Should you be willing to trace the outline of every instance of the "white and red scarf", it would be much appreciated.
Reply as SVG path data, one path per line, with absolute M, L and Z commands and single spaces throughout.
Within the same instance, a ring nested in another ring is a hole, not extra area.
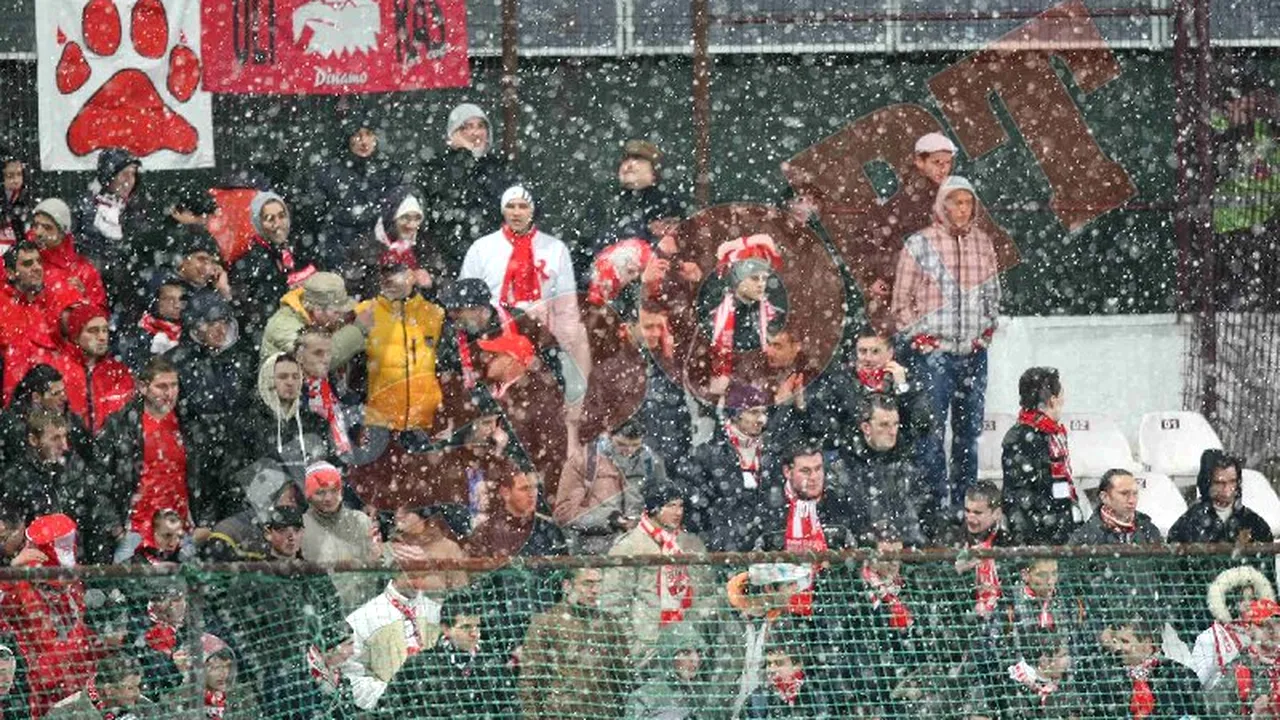
M 1044 598 L 1039 597 L 1029 586 L 1024 586 L 1023 591 L 1023 596 L 1030 601 L 1040 603 L 1040 607 L 1037 615 L 1037 626 L 1042 629 L 1053 629 L 1055 626 L 1055 620 L 1052 614 L 1051 607 L 1054 598 L 1052 594 L 1051 596 Z
M 1120 520 L 1107 506 L 1103 505 L 1099 509 L 1099 515 L 1103 526 L 1120 535 L 1125 542 L 1129 542 L 1136 531 L 1137 527 L 1136 516 L 1128 521 Z
M 1130 716 L 1135 720 L 1142 720 L 1152 715 L 1156 708 L 1156 699 L 1149 682 L 1151 671 L 1159 665 L 1159 656 L 1153 655 L 1137 665 L 1126 670 L 1132 682 L 1132 691 L 1130 701 Z
M 1067 439 L 1067 431 L 1065 426 L 1038 410 L 1021 409 L 1018 418 L 1018 423 L 1033 428 L 1048 435 L 1050 468 L 1051 477 L 1054 482 L 1065 481 L 1069 489 L 1070 498 L 1073 504 L 1077 502 L 1077 492 L 1072 477 Z
M 417 622 L 417 612 L 412 606 L 394 595 L 389 588 L 385 594 L 388 601 L 402 616 L 404 638 L 408 655 L 412 656 L 425 649 L 426 645 L 420 628 Z
M 1037 669 L 1023 660 L 1008 668 L 1009 678 L 1038 694 L 1042 708 L 1046 705 L 1049 698 L 1059 687 L 1059 683 L 1047 679 L 1040 675 Z
M 1216 621 L 1209 627 L 1214 643 L 1215 659 L 1220 671 L 1225 673 L 1227 664 L 1239 656 L 1246 648 L 1241 636 L 1246 627 L 1241 623 L 1224 623 Z
M 163 319 L 148 312 L 143 315 L 138 325 L 151 336 L 162 335 L 171 342 L 170 348 L 177 346 L 181 338 L 182 328 L 180 323 Z M 155 345 L 153 341 L 153 350 Z
M 178 646 L 178 626 L 163 619 L 159 614 L 153 603 L 149 602 L 147 611 L 151 626 L 144 634 L 144 640 L 148 647 L 157 652 L 170 657 Z
M 656 579 L 660 611 L 660 626 L 683 620 L 685 612 L 692 606 L 694 590 L 686 568 L 681 566 L 665 565 L 659 569 Z M 640 517 L 639 526 L 659 547 L 662 555 L 666 557 L 679 557 L 682 552 L 677 542 L 678 532 L 665 529 L 653 522 L 646 512 Z
M 828 550 L 828 545 L 818 512 L 818 500 L 803 500 L 791 488 L 790 483 L 785 483 L 784 493 L 788 503 L 787 522 L 784 537 L 784 550 L 791 552 L 822 552 Z M 818 565 L 814 565 L 808 583 L 789 599 L 789 612 L 806 617 L 812 614 L 813 579 L 821 569 Z
M 873 609 L 878 610 L 883 607 L 887 607 L 889 612 L 889 627 L 896 629 L 906 629 L 912 624 L 913 620 L 911 612 L 901 597 L 903 586 L 902 577 L 898 575 L 890 579 L 883 578 L 873 571 L 870 565 L 864 565 L 861 572 L 862 578 L 869 588 L 869 596 Z
M 719 377 L 726 377 L 732 375 L 734 359 L 734 339 L 737 313 L 735 295 L 731 292 L 726 292 L 722 301 L 716 310 L 713 319 L 712 346 L 712 375 Z M 758 331 L 761 349 L 767 346 L 768 326 L 779 312 L 766 298 L 762 298 L 757 305 L 759 314 Z
M 416 237 L 408 239 L 392 239 L 388 234 L 380 218 L 375 227 L 375 236 L 384 248 L 379 257 L 379 262 L 385 264 L 401 264 L 413 269 L 417 269 L 417 259 L 413 251 L 416 244 Z
M 308 406 L 311 411 L 325 418 L 330 430 L 331 439 L 339 455 L 351 452 L 351 442 L 346 427 L 342 410 L 328 378 L 313 378 L 308 380 L 307 390 L 308 396 Z
M 86 687 L 85 693 L 91 703 L 102 715 L 103 720 L 115 720 L 121 716 L 116 713 L 121 708 L 107 708 L 97 689 L 93 678 L 90 678 Z
M 1002 596 L 1001 584 L 996 563 L 992 557 L 979 560 L 975 570 L 975 612 L 981 618 L 988 618 L 996 609 L 999 601 Z M 982 549 L 991 549 L 994 545 L 997 535 L 997 531 L 993 529 L 988 536 L 975 546 Z
M 550 278 L 545 269 L 545 261 L 539 262 L 535 260 L 533 240 L 538 230 L 532 225 L 526 233 L 516 234 L 505 222 L 502 229 L 503 236 L 512 244 L 512 251 L 505 271 L 500 294 L 501 303 L 509 307 L 514 307 L 524 303 L 534 302 L 542 299 L 542 282 Z
M 219 691 L 206 690 L 204 696 L 204 701 L 205 717 L 214 720 L 220 720 L 224 717 L 227 707 L 227 702 L 226 693 Z
M 308 265 L 303 268 L 297 268 L 295 258 L 290 248 L 284 245 L 278 246 L 272 244 L 260 236 L 254 236 L 254 242 L 267 250 L 270 255 L 274 256 L 278 271 L 286 275 L 286 284 L 292 289 L 298 287 L 308 278 L 317 272 L 317 268 L 313 265 Z
M 773 675 L 771 679 L 774 688 L 777 692 L 780 698 L 789 706 L 793 706 L 796 702 L 800 690 L 805 678 L 803 670 L 798 669 L 788 676 Z
M 735 451 L 739 462 L 739 467 L 745 477 L 749 474 L 752 479 L 747 489 L 753 489 L 758 486 L 758 479 L 760 448 L 760 438 L 747 435 L 739 431 L 731 421 L 726 421 L 723 428 L 729 442 Z
M 785 496 L 788 502 L 788 514 L 784 549 L 789 552 L 797 552 L 812 551 L 819 552 L 827 550 L 828 546 L 817 508 L 818 500 L 801 500 L 788 483 L 784 487 Z

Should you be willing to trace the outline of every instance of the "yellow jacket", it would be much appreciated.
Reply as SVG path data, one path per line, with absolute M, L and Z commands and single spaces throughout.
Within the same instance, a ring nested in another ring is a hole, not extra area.
M 368 376 L 365 416 L 366 424 L 398 430 L 413 429 L 430 429 L 443 396 L 436 374 L 437 345 L 441 334 L 444 312 L 440 307 L 416 295 L 402 302 L 379 297 L 359 304 L 357 312 L 372 306 L 374 322 L 366 341 Z

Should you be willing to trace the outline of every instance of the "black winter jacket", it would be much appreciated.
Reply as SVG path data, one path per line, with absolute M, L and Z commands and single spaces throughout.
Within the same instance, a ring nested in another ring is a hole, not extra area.
M 36 517 L 56 513 L 65 513 L 77 522 L 81 545 L 81 561 L 91 563 L 110 563 L 115 547 L 111 529 L 120 524 L 120 516 L 102 494 L 102 479 L 74 452 L 68 453 L 64 463 L 43 462 L 29 449 L 10 463 L 1 476 L 0 505 L 17 513 L 28 523 Z
M 319 170 L 314 177 L 312 187 L 299 207 L 304 229 L 317 234 L 315 261 L 320 269 L 335 271 L 341 266 L 351 243 L 373 227 L 382 199 L 394 188 L 403 183 L 404 172 L 400 165 L 375 155 L 367 159 L 358 158 L 343 148 L 342 158 Z
M 474 240 L 492 231 L 502 223 L 500 203 L 502 193 L 517 182 L 517 173 L 497 151 L 492 151 L 480 158 L 475 158 L 469 150 L 449 148 L 424 165 L 418 173 L 415 184 L 424 191 L 425 224 L 433 247 L 440 252 L 446 272 L 450 277 L 456 277 L 460 271 L 465 254 Z
M 1019 422 L 1009 429 L 1002 441 L 1003 493 L 1003 508 L 1010 533 L 1018 545 L 1064 545 L 1075 528 L 1074 507 L 1070 497 L 1054 497 L 1054 480 L 1051 473 L 1050 437 L 1047 433 Z

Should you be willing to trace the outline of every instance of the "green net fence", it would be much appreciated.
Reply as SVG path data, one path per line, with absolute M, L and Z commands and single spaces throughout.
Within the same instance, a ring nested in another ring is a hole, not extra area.
M 10 570 L 0 572 L 0 713 L 3 717 L 450 718 L 1163 718 L 1273 717 L 1280 708 L 1280 609 L 1271 598 L 1277 547 L 1149 549 L 1128 547 L 1083 549 L 907 553 L 861 551 L 804 558 L 774 554 L 665 558 L 567 558 L 509 564 L 465 560 L 418 570 L 329 570 L 308 565 Z

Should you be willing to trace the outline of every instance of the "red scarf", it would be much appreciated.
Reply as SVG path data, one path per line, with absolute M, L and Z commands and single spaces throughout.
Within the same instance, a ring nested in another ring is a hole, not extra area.
M 227 706 L 227 700 L 225 692 L 206 690 L 204 696 L 205 717 L 215 720 L 220 720 L 224 717 Z
M 870 589 L 869 595 L 873 608 L 877 610 L 887 605 L 889 609 L 889 627 L 896 629 L 906 629 L 912 624 L 913 620 L 910 610 L 900 597 L 903 587 L 903 582 L 900 575 L 890 580 L 886 580 L 875 573 L 869 565 L 864 565 L 861 573 L 864 581 Z
M 426 648 L 423 636 L 417 622 L 416 610 L 393 595 L 389 588 L 385 594 L 390 604 L 403 616 L 404 634 L 408 655 L 412 656 Z
M 1102 524 L 1107 528 L 1123 536 L 1128 536 L 1124 538 L 1127 543 L 1136 530 L 1136 514 L 1133 520 L 1125 521 L 1119 519 L 1107 506 L 1103 505 L 1099 509 L 1099 514 Z
M 1030 600 L 1037 601 L 1041 603 L 1037 618 L 1037 626 L 1042 629 L 1053 629 L 1056 625 L 1050 609 L 1053 597 L 1041 598 L 1028 586 L 1024 586 L 1023 591 L 1024 597 Z
M 1263 655 L 1252 645 L 1247 651 L 1252 657 L 1266 668 L 1268 683 L 1268 691 L 1273 712 L 1280 707 L 1280 658 Z M 1253 670 L 1247 663 L 1241 662 L 1235 667 L 1235 676 L 1238 697 L 1241 703 L 1242 716 L 1251 718 L 1253 710 L 1252 706 L 1254 686 Z
M 732 374 L 734 358 L 734 339 L 737 313 L 735 295 L 731 292 L 726 292 L 724 298 L 716 310 L 713 320 L 712 345 L 712 374 L 717 377 L 728 376 Z M 767 298 L 762 298 L 758 304 L 759 321 L 758 330 L 760 346 L 763 350 L 767 345 L 768 325 L 778 313 Z
M 503 279 L 500 296 L 502 305 L 514 306 L 524 303 L 540 300 L 542 291 L 541 282 L 549 277 L 545 270 L 545 262 L 536 263 L 533 246 L 533 240 L 537 232 L 536 227 L 531 226 L 525 234 L 516 234 L 505 222 L 502 228 L 503 235 L 512 244 L 512 250 Z
M 1239 634 L 1245 629 L 1242 623 L 1224 623 L 1216 620 L 1209 628 L 1214 642 L 1215 658 L 1221 672 L 1225 673 L 1229 655 L 1232 660 L 1239 655 L 1244 646 Z
M 778 693 L 781 699 L 789 706 L 793 706 L 795 703 L 802 684 L 805 678 L 803 670 L 797 669 L 791 675 L 784 677 L 777 675 L 772 676 L 771 680 L 774 688 Z
M 1067 431 L 1064 425 L 1048 416 L 1043 411 L 1022 409 L 1018 417 L 1018 423 L 1031 427 L 1048 435 L 1049 445 L 1050 475 L 1054 481 L 1065 481 L 1068 486 L 1071 500 L 1073 504 L 1077 501 L 1077 493 L 1072 477 L 1067 440 Z
M 1132 690 L 1130 702 L 1130 715 L 1135 720 L 1142 720 L 1154 713 L 1156 706 L 1156 699 L 1149 683 L 1150 671 L 1159 665 L 1159 657 L 1153 655 L 1135 667 L 1129 668 L 1127 672 L 1132 682 Z
M 116 720 L 117 715 L 114 708 L 109 709 L 105 707 L 105 703 L 101 698 L 93 678 L 90 678 L 86 687 L 85 693 L 91 703 L 102 715 L 103 720 Z
M 178 343 L 181 338 L 182 329 L 180 323 L 166 320 L 153 315 L 149 312 L 144 314 L 138 324 L 144 330 L 150 335 L 163 334 L 174 343 Z
M 858 378 L 862 385 L 871 390 L 879 393 L 884 387 L 885 380 L 889 373 L 885 368 L 879 369 L 857 369 L 856 372 Z
M 166 656 L 171 656 L 178 645 L 177 626 L 162 620 L 153 609 L 148 607 L 148 616 L 152 624 L 143 637 L 148 647 Z
M 296 262 L 291 249 L 287 246 L 275 246 L 260 236 L 254 236 L 254 242 L 267 250 L 269 254 L 274 256 L 278 271 L 286 275 L 286 284 L 292 289 L 298 287 L 309 277 L 317 272 L 317 268 L 313 265 L 309 265 L 304 268 L 296 268 Z
M 686 567 L 663 565 L 657 574 L 657 589 L 660 611 L 660 626 L 683 620 L 685 611 L 691 607 L 693 600 L 693 589 Z M 678 532 L 665 529 L 653 522 L 647 513 L 643 513 L 639 522 L 639 528 L 660 546 L 662 556 L 675 557 L 683 554 L 677 543 Z
M 330 382 L 327 378 L 314 378 L 308 380 L 308 398 L 309 408 L 317 414 L 325 418 L 330 429 L 331 439 L 338 454 L 345 454 L 351 452 L 351 444 L 340 408 L 338 404 Z
M 1002 596 L 1001 586 L 996 563 L 993 557 L 979 560 L 975 570 L 975 612 L 981 618 L 987 618 L 995 611 L 999 600 Z M 975 546 L 984 549 L 991 549 L 994 545 L 997 534 L 996 530 L 992 530 L 987 537 Z

